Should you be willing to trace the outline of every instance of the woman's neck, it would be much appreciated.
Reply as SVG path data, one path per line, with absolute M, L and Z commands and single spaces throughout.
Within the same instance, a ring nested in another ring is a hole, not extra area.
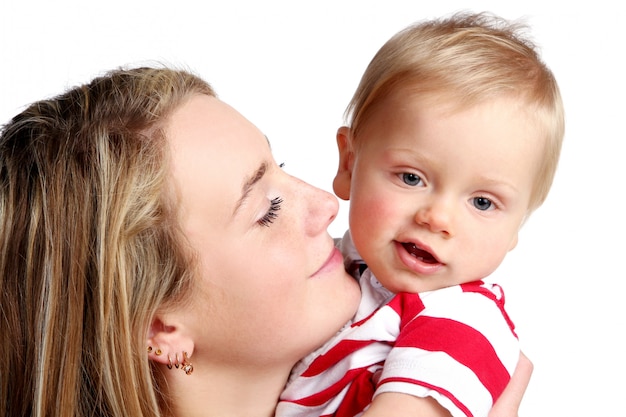
M 176 417 L 199 417 L 222 416 L 237 417 L 272 417 L 280 394 L 284 386 L 289 373 L 289 369 L 280 370 L 276 368 L 259 370 L 237 369 L 230 367 L 216 367 L 206 370 L 195 369 L 193 374 L 188 376 L 183 372 L 175 369 L 169 370 L 166 374 L 171 397 L 171 407 Z

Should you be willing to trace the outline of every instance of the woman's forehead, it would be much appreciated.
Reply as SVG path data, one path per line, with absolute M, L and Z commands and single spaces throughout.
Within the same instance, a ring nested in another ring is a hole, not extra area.
M 196 96 L 186 103 L 172 115 L 167 132 L 171 148 L 172 175 L 182 205 L 181 212 L 195 218 L 195 213 L 205 215 L 211 212 L 217 218 L 224 222 L 229 221 L 244 191 L 246 185 L 259 169 L 271 160 L 271 152 L 266 138 L 257 128 L 234 109 L 222 101 L 210 96 Z

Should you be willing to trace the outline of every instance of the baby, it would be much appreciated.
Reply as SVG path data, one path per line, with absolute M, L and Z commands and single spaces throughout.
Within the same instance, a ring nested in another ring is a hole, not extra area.
M 544 202 L 555 174 L 564 133 L 563 107 L 555 77 L 541 60 L 532 43 L 521 36 L 523 27 L 485 13 L 465 14 L 419 23 L 399 32 L 382 47 L 370 63 L 349 106 L 350 127 L 340 127 L 337 136 L 340 160 L 333 186 L 337 196 L 350 201 L 350 229 L 340 243 L 347 265 L 361 284 L 362 300 L 356 316 L 336 337 L 297 366 L 277 408 L 277 416 L 421 415 L 486 416 L 510 379 L 521 352 L 513 325 L 504 308 L 504 296 L 500 286 L 482 281 L 500 265 L 505 255 L 517 245 L 519 230 L 527 217 Z

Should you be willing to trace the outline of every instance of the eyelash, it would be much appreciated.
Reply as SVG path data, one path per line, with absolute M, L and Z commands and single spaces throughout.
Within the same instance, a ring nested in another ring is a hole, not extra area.
M 283 199 L 280 197 L 276 197 L 270 201 L 270 206 L 266 214 L 262 218 L 257 221 L 258 224 L 264 226 L 269 227 L 272 222 L 278 217 L 278 211 L 280 210 Z

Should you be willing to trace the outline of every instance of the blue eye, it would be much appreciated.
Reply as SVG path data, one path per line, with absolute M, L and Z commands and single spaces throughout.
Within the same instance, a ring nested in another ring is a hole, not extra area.
M 270 206 L 266 214 L 256 222 L 263 226 L 269 227 L 272 222 L 278 217 L 278 211 L 280 210 L 283 199 L 280 197 L 276 197 L 270 201 Z
M 419 185 L 422 181 L 421 177 L 413 173 L 403 173 L 402 175 L 402 179 L 404 183 L 411 186 L 415 186 Z
M 473 206 L 479 210 L 484 211 L 491 209 L 494 205 L 493 202 L 489 199 L 485 197 L 477 197 L 473 198 Z

